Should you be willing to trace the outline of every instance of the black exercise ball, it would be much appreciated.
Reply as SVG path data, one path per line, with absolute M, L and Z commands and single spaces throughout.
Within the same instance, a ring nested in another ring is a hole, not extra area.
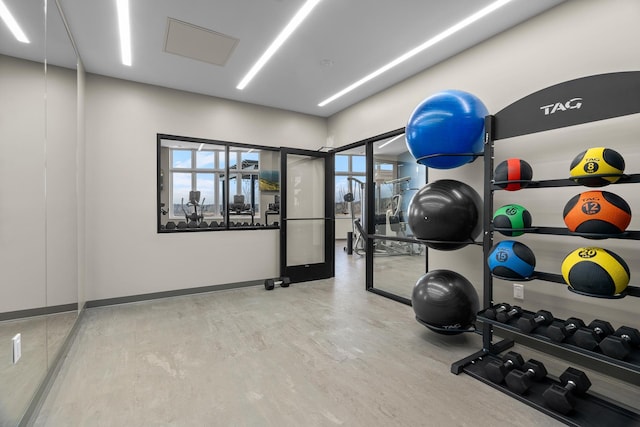
M 477 292 L 471 283 L 464 277 L 458 273 L 450 270 L 440 269 L 428 272 L 419 279 L 413 288 L 412 297 L 412 305 L 417 320 L 435 332 L 450 335 L 462 333 L 472 327 L 479 309 L 479 300 Z
M 426 184 L 411 199 L 408 212 L 408 223 L 414 236 L 419 239 L 438 242 L 426 242 L 426 245 L 434 249 L 443 250 L 453 250 L 461 248 L 474 241 L 480 234 L 482 227 L 482 199 L 474 189 L 465 183 L 455 180 L 445 179 Z

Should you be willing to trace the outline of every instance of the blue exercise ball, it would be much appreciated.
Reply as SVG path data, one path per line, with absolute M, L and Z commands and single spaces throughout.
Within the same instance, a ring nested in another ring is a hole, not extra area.
M 483 151 L 484 119 L 488 114 L 488 110 L 479 98 L 469 93 L 458 90 L 448 90 L 434 94 L 426 99 L 416 107 L 409 119 L 406 129 L 405 137 L 408 149 L 413 156 L 419 163 L 431 168 L 442 169 L 452 169 L 473 161 L 475 156 L 440 156 L 427 158 L 423 157 L 438 154 L 450 154 L 479 153 Z

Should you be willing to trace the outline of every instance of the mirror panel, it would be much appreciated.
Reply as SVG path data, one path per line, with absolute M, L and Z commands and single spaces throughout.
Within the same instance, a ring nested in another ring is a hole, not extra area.
M 7 203 L 3 210 L 3 220 L 0 226 L 0 257 L 2 261 L 0 273 L 0 334 L 0 425 L 13 426 L 19 423 L 34 394 L 47 372 L 47 326 L 41 317 L 30 317 L 26 310 L 46 306 L 45 235 L 45 91 L 45 24 L 44 1 L 8 0 L 5 4 L 27 36 L 29 43 L 20 43 L 0 20 L 0 118 L 0 188 L 0 192 Z M 12 338 L 21 335 L 22 357 L 13 364 Z
M 426 167 L 417 164 L 407 148 L 403 134 L 373 142 L 374 212 L 375 234 L 389 239 L 374 239 L 374 264 L 373 287 L 410 300 L 413 287 L 419 277 L 426 272 L 427 258 L 427 245 L 400 240 L 413 237 L 406 214 L 413 196 L 426 182 Z
M 5 198 L 4 220 L 0 226 L 0 257 L 2 264 L 0 271 L 0 417 L 0 425 L 11 426 L 19 424 L 77 318 L 77 254 L 76 138 L 77 126 L 76 56 L 55 2 L 51 0 L 24 1 L 20 0 L 3 0 L 26 36 L 29 43 L 18 42 L 2 21 L 0 24 L 0 124 L 0 192 Z M 13 364 L 12 338 L 20 333 L 21 357 Z

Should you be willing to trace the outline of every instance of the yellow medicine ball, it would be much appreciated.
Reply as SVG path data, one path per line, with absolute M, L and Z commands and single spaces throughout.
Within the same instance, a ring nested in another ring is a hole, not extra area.
M 582 247 L 573 251 L 563 260 L 561 270 L 565 282 L 576 291 L 596 295 L 609 296 L 619 294 L 625 290 L 629 283 L 630 279 L 629 267 L 623 259 L 610 250 L 594 247 Z

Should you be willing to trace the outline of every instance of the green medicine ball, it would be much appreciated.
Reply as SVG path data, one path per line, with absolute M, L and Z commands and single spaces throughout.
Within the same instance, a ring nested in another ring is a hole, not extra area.
M 532 223 L 532 218 L 530 212 L 523 206 L 516 204 L 511 204 L 500 207 L 494 214 L 493 219 L 494 228 L 503 230 L 496 230 L 506 236 L 519 236 L 525 233 L 519 230 L 530 228 Z

